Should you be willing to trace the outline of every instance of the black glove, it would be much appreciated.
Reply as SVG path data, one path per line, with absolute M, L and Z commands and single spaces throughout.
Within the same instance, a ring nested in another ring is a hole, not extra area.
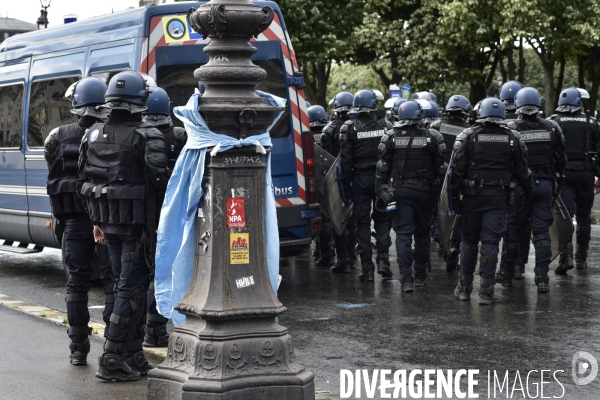
M 378 200 L 381 199 L 386 205 L 393 201 L 394 197 L 393 193 L 388 189 L 383 189 L 385 190 L 380 190 L 378 193 Z
M 455 214 L 458 215 L 462 214 L 462 200 L 458 197 L 452 197 L 452 207 Z
M 378 212 L 383 213 L 387 212 L 386 211 L 387 203 L 380 197 L 379 196 L 376 200 L 375 204 L 375 208 Z

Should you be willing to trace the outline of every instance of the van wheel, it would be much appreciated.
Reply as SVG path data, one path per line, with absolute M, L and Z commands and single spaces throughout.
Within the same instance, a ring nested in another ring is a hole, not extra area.
M 98 250 L 94 249 L 94 253 L 92 261 L 92 265 L 94 269 L 94 274 L 92 275 L 91 282 L 92 286 L 101 286 L 100 274 L 97 255 L 97 251 Z M 65 241 L 63 235 L 63 239 L 61 243 L 61 250 L 62 258 L 63 262 L 62 263 L 65 274 L 67 281 L 69 278 L 69 274 L 67 266 L 64 262 L 65 250 Z

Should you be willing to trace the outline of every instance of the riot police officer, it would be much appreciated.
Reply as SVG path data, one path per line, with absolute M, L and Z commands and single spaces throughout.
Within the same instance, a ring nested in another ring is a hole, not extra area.
M 514 120 L 518 118 L 518 114 L 515 112 L 516 108 L 514 99 L 516 94 L 523 86 L 520 82 L 511 80 L 503 84 L 500 90 L 499 98 L 503 103 L 505 107 L 506 113 L 506 120 Z
M 465 96 L 459 95 L 452 95 L 449 99 L 445 109 L 445 115 L 439 120 L 432 123 L 431 128 L 437 130 L 442 136 L 448 150 L 445 155 L 445 161 L 448 165 L 457 135 L 470 126 L 466 121 L 471 111 L 471 106 L 470 102 Z M 457 269 L 459 252 L 461 240 L 461 235 L 459 231 L 455 230 L 451 239 L 452 243 L 451 247 L 450 254 L 445 255 L 446 267 L 446 271 L 450 273 Z M 439 233 L 437 225 L 437 204 L 434 211 L 434 240 L 439 243 Z
M 583 112 L 583 96 L 577 88 L 569 88 L 562 91 L 559 96 L 557 114 L 553 115 L 548 119 L 557 122 L 563 132 L 568 160 L 564 173 L 565 177 L 560 194 L 571 216 L 575 215 L 577 220 L 576 239 L 575 268 L 584 270 L 587 266 L 587 254 L 591 231 L 591 210 L 594 199 L 594 178 L 599 175 L 597 155 L 600 150 L 600 128 L 598 122 L 592 117 L 586 116 Z M 560 256 L 559 265 L 554 271 L 558 274 L 566 274 L 568 270 L 573 268 L 573 246 L 570 242 Z M 600 187 L 600 180 L 596 183 L 596 187 Z M 590 95 L 584 92 L 585 99 Z
M 455 209 L 461 215 L 462 237 L 460 256 L 460 271 L 459 282 L 453 294 L 460 300 L 470 300 L 474 272 L 476 267 L 478 246 L 481 240 L 479 304 L 490 304 L 499 300 L 494 293 L 495 276 L 497 263 L 499 241 L 506 229 L 509 188 L 512 178 L 520 183 L 527 201 L 533 193 L 533 179 L 525 158 L 526 154 L 525 146 L 517 132 L 510 129 L 505 125 L 505 111 L 503 103 L 495 98 L 486 98 L 481 103 L 477 112 L 478 120 L 474 126 L 463 131 L 457 138 L 455 143 L 449 171 L 452 190 L 452 202 Z
M 354 96 L 348 92 L 341 92 L 336 94 L 332 102 L 333 108 L 336 118 L 331 120 L 322 130 L 321 141 L 321 147 L 337 158 L 340 152 L 340 130 L 344 123 L 350 119 L 349 112 L 352 107 Z M 335 273 L 349 273 L 352 268 L 355 268 L 356 252 L 356 226 L 355 222 L 352 218 L 347 224 L 341 235 L 337 235 L 335 231 L 333 234 L 337 259 L 335 264 L 330 270 Z
M 353 218 L 357 225 L 357 253 L 360 257 L 362 269 L 359 279 L 366 281 L 374 281 L 374 266 L 372 258 L 371 235 L 370 227 L 371 219 L 371 211 L 378 196 L 375 191 L 375 170 L 377 162 L 377 151 L 381 138 L 384 134 L 386 128 L 393 128 L 389 122 L 377 121 L 374 115 L 379 100 L 383 100 L 383 96 L 369 89 L 365 89 L 357 92 L 354 97 L 352 112 L 357 114 L 356 118 L 346 121 L 340 129 L 342 180 L 346 197 L 353 200 L 354 204 Z M 376 234 L 376 239 L 378 272 L 384 277 L 391 277 L 392 273 L 389 267 L 389 249 L 391 242 L 386 213 L 374 208 L 372 217 Z
M 334 264 L 335 258 L 332 243 L 333 229 L 330 219 L 324 214 L 322 214 L 322 222 L 321 229 L 317 238 L 316 243 L 318 250 L 316 253 L 320 256 L 315 258 L 316 266 L 329 267 Z M 327 113 L 323 107 L 318 105 L 315 105 L 308 108 L 307 112 L 309 117 L 310 129 L 314 143 L 322 147 L 322 130 L 328 123 Z
M 90 348 L 89 336 L 93 331 L 88 326 L 90 318 L 88 307 L 88 292 L 91 285 L 90 280 L 94 272 L 92 261 L 94 253 L 95 243 L 92 224 L 81 200 L 76 193 L 76 178 L 78 167 L 79 146 L 86 129 L 105 118 L 107 113 L 97 106 L 104 104 L 104 95 L 108 86 L 101 79 L 93 77 L 86 77 L 71 85 L 64 97 L 71 98 L 73 108 L 71 112 L 77 116 L 77 123 L 69 124 L 53 129 L 45 140 L 45 157 L 49 170 L 47 188 L 54 217 L 58 220 L 57 235 L 64 244 L 64 262 L 69 272 L 66 301 L 69 326 L 68 333 L 70 339 L 71 363 L 75 365 L 85 365 Z M 105 308 L 102 316 L 106 324 L 105 334 L 107 334 L 114 301 L 113 287 L 108 260 L 108 251 L 105 245 L 98 244 L 97 248 L 101 279 L 105 293 Z
M 170 116 L 171 108 L 171 102 L 166 91 L 161 88 L 156 88 L 148 97 L 146 104 L 147 109 L 143 114 L 143 121 L 148 124 L 153 126 L 163 134 L 167 150 L 169 170 L 173 170 L 177 159 L 187 141 L 187 135 L 185 129 L 178 127 L 174 127 Z M 168 336 L 166 326 L 168 319 L 159 314 L 156 308 L 156 300 L 154 296 L 154 278 L 155 270 L 154 257 L 156 241 L 156 237 L 150 237 L 151 243 L 151 248 L 147 250 L 147 262 L 150 268 L 149 285 L 147 292 L 147 301 L 148 309 L 146 319 L 145 333 L 143 345 L 149 347 L 163 347 L 168 345 Z M 159 220 L 161 206 L 164 200 L 164 192 L 159 191 L 156 203 L 156 208 L 155 221 Z
M 400 98 L 396 99 L 392 108 L 393 118 L 394 122 L 398 121 L 398 118 L 397 118 L 400 105 L 407 101 L 407 100 L 403 98 Z
M 96 377 L 105 380 L 129 381 L 136 380 L 151 369 L 143 354 L 139 322 L 146 313 L 146 290 L 149 272 L 142 243 L 148 248 L 151 244 L 148 238 L 157 228 L 152 225 L 155 214 L 157 197 L 156 191 L 165 191 L 169 176 L 167 150 L 164 137 L 157 129 L 142 121 L 142 114 L 149 91 L 147 83 L 139 73 L 131 71 L 117 73 L 110 81 L 105 96 L 110 112 L 107 122 L 94 124 L 83 138 L 80 156 L 78 180 L 81 184 L 81 193 L 85 200 L 93 223 L 100 228 L 108 245 L 116 296 L 114 309 L 110 319 L 110 326 Z
M 425 286 L 429 256 L 429 229 L 435 196 L 435 187 L 445 175 L 446 167 L 444 160 L 446 149 L 442 136 L 437 131 L 422 127 L 423 110 L 417 101 L 407 101 L 400 106 L 398 114 L 399 122 L 391 129 L 387 130 L 379 146 L 379 157 L 377 165 L 376 190 L 383 203 L 387 204 L 395 199 L 397 208 L 392 223 L 396 236 L 397 259 L 400 271 L 400 280 L 404 292 L 412 292 L 415 286 Z M 414 253 L 411 246 L 414 235 Z
M 519 255 L 519 243 L 524 234 L 530 241 L 530 231 L 524 228 L 530 224 L 536 256 L 535 269 L 535 282 L 538 287 L 538 292 L 543 293 L 549 291 L 548 276 L 549 265 L 551 261 L 551 240 L 549 230 L 553 220 L 552 203 L 557 176 L 561 178 L 566 164 L 566 157 L 563 134 L 557 123 L 539 118 L 538 114 L 542 104 L 541 94 L 534 88 L 526 87 L 517 92 L 515 99 L 516 112 L 519 116 L 518 120 L 510 121 L 508 126 L 520 133 L 522 141 L 527 145 L 527 163 L 532 172 L 535 185 L 535 190 L 530 201 L 526 203 L 519 186 L 518 196 L 513 196 L 513 204 L 509 207 L 508 226 L 506 237 L 507 252 L 502 255 L 501 265 L 495 280 L 504 286 L 512 286 L 512 280 L 514 273 L 515 263 Z

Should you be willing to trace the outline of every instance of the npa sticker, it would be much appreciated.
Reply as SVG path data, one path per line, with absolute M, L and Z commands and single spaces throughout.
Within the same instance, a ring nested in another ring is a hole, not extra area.
M 99 135 L 99 130 L 95 129 L 90 135 L 90 140 L 91 142 L 95 142 L 97 139 Z
M 249 264 L 249 233 L 230 233 L 230 264 Z
M 238 228 L 242 228 L 246 226 L 245 219 L 245 214 L 244 197 L 232 197 L 227 199 L 226 208 L 227 206 L 227 223 L 229 229 Z

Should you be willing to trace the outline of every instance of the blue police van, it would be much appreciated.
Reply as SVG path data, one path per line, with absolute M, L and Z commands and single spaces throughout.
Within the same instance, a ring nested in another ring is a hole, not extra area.
M 186 17 L 189 7 L 200 7 L 201 2 L 186 2 L 144 7 L 11 37 L 0 44 L 0 242 L 4 241 L 0 249 L 22 252 L 40 251 L 44 246 L 60 248 L 53 229 L 56 222 L 52 216 L 46 185 L 48 171 L 43 152 L 44 140 L 53 128 L 75 121 L 70 102 L 63 97 L 67 88 L 81 77 L 95 76 L 107 81 L 119 71 L 130 69 L 149 74 L 169 94 L 174 106 L 185 105 L 197 86 L 192 71 L 209 61 L 202 49 L 210 42 L 191 29 Z M 257 1 L 261 6 L 268 5 L 275 10 L 275 18 L 270 27 L 252 41 L 257 51 L 252 60 L 267 71 L 267 79 L 257 88 L 287 99 L 287 110 L 271 132 L 273 144 L 272 157 L 274 183 L 282 254 L 297 254 L 307 248 L 318 231 L 321 220 L 317 201 L 313 151 L 311 137 L 302 133 L 309 131 L 303 89 L 303 82 L 280 9 L 276 3 Z M 174 124 L 180 121 L 173 117 Z

